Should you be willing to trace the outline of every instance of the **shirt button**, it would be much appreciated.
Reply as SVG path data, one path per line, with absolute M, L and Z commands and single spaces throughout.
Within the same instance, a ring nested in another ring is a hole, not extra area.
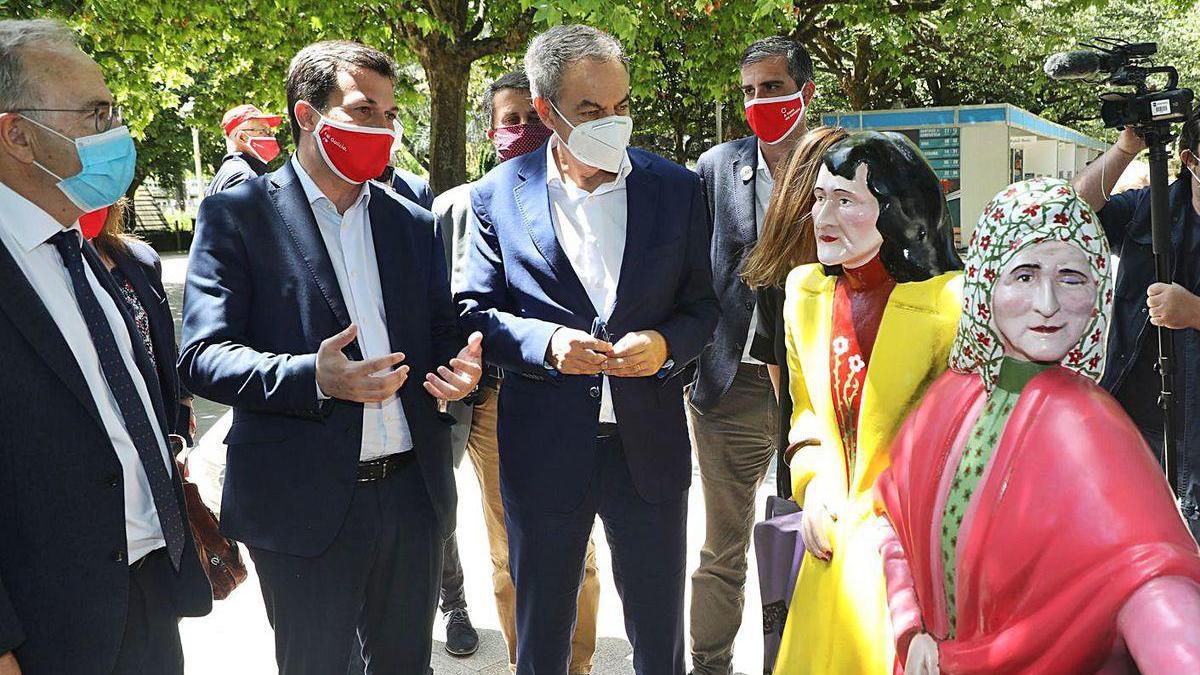
M 592 386 L 589 390 L 589 394 L 592 399 L 600 398 L 601 394 L 601 388 L 598 386 Z
M 114 550 L 110 556 L 113 562 L 117 563 L 121 563 L 125 562 L 125 553 L 120 550 Z

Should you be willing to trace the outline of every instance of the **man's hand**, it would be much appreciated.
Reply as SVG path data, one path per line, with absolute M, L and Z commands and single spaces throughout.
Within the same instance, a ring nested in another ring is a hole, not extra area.
M 838 517 L 837 510 L 827 492 L 818 486 L 818 482 L 814 480 L 810 482 L 805 491 L 804 504 L 802 515 L 801 534 L 806 550 L 819 560 L 830 561 L 833 553 L 830 533 Z
M 382 402 L 393 396 L 406 381 L 409 370 L 408 366 L 395 367 L 406 358 L 401 352 L 360 362 L 350 361 L 341 350 L 353 342 L 357 334 L 357 327 L 352 324 L 343 331 L 323 341 L 317 353 L 316 366 L 317 385 L 325 396 L 361 403 L 371 403 Z
M 614 348 L 610 343 L 596 338 L 585 332 L 560 326 L 553 334 L 547 349 L 546 361 L 563 375 L 594 375 L 600 373 L 604 364 Z
M 930 634 L 923 632 L 916 635 L 910 643 L 904 671 L 905 675 L 939 675 L 939 661 L 937 644 Z
M 470 335 L 466 346 L 459 352 L 458 356 L 449 362 L 449 366 L 439 366 L 436 375 L 432 373 L 427 374 L 424 386 L 427 392 L 441 401 L 457 401 L 469 395 L 481 379 L 483 371 L 482 349 L 481 345 L 482 335 L 479 331 Z
M 21 670 L 13 653 L 10 651 L 0 655 L 0 675 L 21 675 Z
M 1200 328 L 1200 299 L 1178 284 L 1170 284 L 1154 283 L 1148 288 L 1147 299 L 1150 320 L 1153 325 L 1171 329 Z
M 669 347 L 664 337 L 656 330 L 630 332 L 613 345 L 612 352 L 603 365 L 604 374 L 615 377 L 644 377 L 656 375 L 663 366 L 669 356 Z
M 1126 126 L 1119 134 L 1117 141 L 1115 145 L 1118 149 L 1132 157 L 1145 150 L 1147 146 L 1143 138 L 1137 135 L 1132 126 Z

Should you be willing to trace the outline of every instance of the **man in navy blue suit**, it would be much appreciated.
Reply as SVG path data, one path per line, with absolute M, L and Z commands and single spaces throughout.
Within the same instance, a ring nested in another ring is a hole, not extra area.
M 626 148 L 632 128 L 627 60 L 618 41 L 587 26 L 559 26 L 533 39 L 524 60 L 538 115 L 555 134 L 544 148 L 502 164 L 473 187 L 473 209 L 477 218 L 460 302 L 465 326 L 483 332 L 489 360 L 507 371 L 497 410 L 501 481 L 517 602 L 517 673 L 566 673 L 586 545 L 597 514 L 603 520 L 638 674 L 683 674 L 683 603 L 687 491 L 692 472 L 680 374 L 698 355 L 713 331 L 719 312 L 711 284 L 708 213 L 699 179 L 682 167 L 646 152 Z
M 191 392 L 234 407 L 220 520 L 224 534 L 249 545 L 276 637 L 276 654 L 281 674 L 347 673 L 357 630 L 367 673 L 425 673 L 429 667 L 443 540 L 453 528 L 455 505 L 448 427 L 438 416 L 438 400 L 459 400 L 473 389 L 481 373 L 480 335 L 462 340 L 451 303 L 442 245 L 430 213 L 370 180 L 381 175 L 390 154 L 397 110 L 393 93 L 394 63 L 379 51 L 352 42 L 325 42 L 307 46 L 292 60 L 286 87 L 295 154 L 280 170 L 205 199 L 201 207 L 185 293 L 180 375 Z M 424 378 L 423 388 L 407 382 L 410 373 Z

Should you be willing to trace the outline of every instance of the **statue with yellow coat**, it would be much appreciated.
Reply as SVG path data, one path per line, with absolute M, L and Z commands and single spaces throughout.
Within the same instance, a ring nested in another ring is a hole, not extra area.
M 945 370 L 961 310 L 961 261 L 955 250 L 953 228 L 939 180 L 913 143 L 900 134 L 867 132 L 851 135 L 827 151 L 815 183 L 812 221 L 819 263 L 798 267 L 788 276 L 784 312 L 790 387 L 794 405 L 791 436 L 812 438 L 789 449 L 795 499 L 803 509 L 801 534 L 807 551 L 799 572 L 774 673 L 782 675 L 884 675 L 891 672 L 895 661 L 872 490 L 877 478 L 887 466 L 890 442 L 907 415 L 919 402 L 927 387 Z

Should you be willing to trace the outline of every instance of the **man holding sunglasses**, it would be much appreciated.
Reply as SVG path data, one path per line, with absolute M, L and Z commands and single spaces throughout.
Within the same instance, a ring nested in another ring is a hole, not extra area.
M 178 618 L 207 614 L 212 596 L 188 528 L 181 484 L 169 453 L 164 405 L 155 369 L 114 282 L 92 246 L 81 239 L 79 218 L 114 204 L 131 185 L 137 156 L 133 143 L 96 63 L 77 48 L 74 35 L 57 21 L 0 21 L 0 373 L 0 559 L 0 675 L 184 673 Z

